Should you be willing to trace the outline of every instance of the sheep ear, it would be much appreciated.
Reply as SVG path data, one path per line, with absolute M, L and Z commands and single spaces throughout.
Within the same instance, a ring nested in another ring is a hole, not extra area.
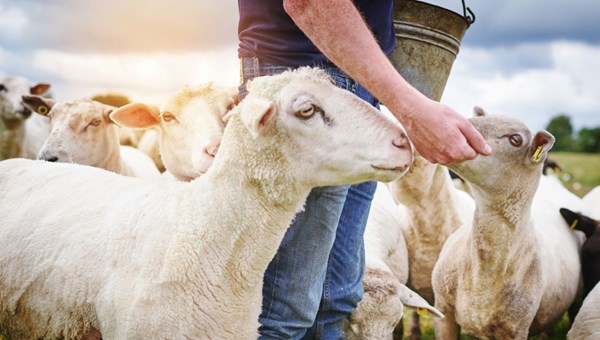
M 240 119 L 250 132 L 253 138 L 257 138 L 262 132 L 275 111 L 275 105 L 272 101 L 258 97 L 247 96 L 241 104 L 240 113 Z
M 35 95 L 41 95 L 47 92 L 49 89 L 51 85 L 47 83 L 39 83 L 35 85 L 30 87 L 30 94 Z
M 555 139 L 550 133 L 544 130 L 541 130 L 534 136 L 532 142 L 528 155 L 528 159 L 535 164 L 536 163 L 543 162 L 547 157 L 548 152 L 552 147 L 554 143 Z
M 588 238 L 594 233 L 596 226 L 598 222 L 584 215 L 570 210 L 566 208 L 560 208 L 560 213 L 563 218 L 568 225 L 571 230 L 578 230 L 584 232 Z
M 478 106 L 474 106 L 476 107 L 473 107 L 473 116 L 476 117 L 480 117 L 485 116 L 487 115 L 486 111 L 482 108 Z
M 406 306 L 416 309 L 418 313 L 425 313 L 428 311 L 432 312 L 433 317 L 441 318 L 445 317 L 441 312 L 434 307 L 430 305 L 427 301 L 415 292 L 410 289 L 403 284 L 399 284 L 399 293 L 401 302 Z
M 160 113 L 158 107 L 141 103 L 130 103 L 111 111 L 109 116 L 111 120 L 121 126 L 136 129 L 143 129 L 158 125 Z
M 23 105 L 31 111 L 35 112 L 41 115 L 46 116 L 50 111 L 54 105 L 55 101 L 51 99 L 45 98 L 35 95 L 22 95 L 22 101 Z

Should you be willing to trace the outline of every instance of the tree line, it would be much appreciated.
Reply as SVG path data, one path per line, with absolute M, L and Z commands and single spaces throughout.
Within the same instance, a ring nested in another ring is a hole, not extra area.
M 559 114 L 551 119 L 546 128 L 556 139 L 554 146 L 552 148 L 553 151 L 564 151 L 590 153 L 600 153 L 600 127 L 592 128 L 583 127 L 578 131 L 574 131 L 569 115 L 563 114 Z

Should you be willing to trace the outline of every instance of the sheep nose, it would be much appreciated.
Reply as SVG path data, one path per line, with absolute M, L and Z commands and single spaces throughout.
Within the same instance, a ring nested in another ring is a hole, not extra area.
M 204 151 L 207 154 L 213 157 L 217 155 L 218 149 L 220 145 L 220 137 L 216 137 L 212 139 L 212 140 L 206 147 Z
M 409 140 L 406 134 L 402 133 L 401 137 L 395 138 L 392 142 L 393 145 L 397 147 L 402 149 L 409 148 L 410 146 Z
M 208 147 L 203 151 L 205 152 L 213 157 L 217 155 L 217 151 L 219 151 L 219 145 L 212 145 Z
M 49 157 L 44 159 L 45 161 L 52 162 L 56 162 L 58 161 L 58 157 L 54 156 L 53 157 Z

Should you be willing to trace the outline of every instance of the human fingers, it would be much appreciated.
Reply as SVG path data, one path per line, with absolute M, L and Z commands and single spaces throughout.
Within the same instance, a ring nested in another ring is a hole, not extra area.
M 486 156 L 491 154 L 492 150 L 483 137 L 467 119 L 467 124 L 460 126 L 460 130 L 466 139 L 467 142 L 477 154 L 480 154 Z

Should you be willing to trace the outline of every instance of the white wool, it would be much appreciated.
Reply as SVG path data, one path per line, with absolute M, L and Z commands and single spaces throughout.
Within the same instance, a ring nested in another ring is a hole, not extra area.
M 390 272 L 401 284 L 405 284 L 415 291 L 415 295 L 424 297 L 423 301 L 433 302 L 433 294 L 431 286 L 431 273 L 443 245 L 448 236 L 464 223 L 470 223 L 474 209 L 473 199 L 466 193 L 455 188 L 445 167 L 431 163 L 416 154 L 415 159 L 406 175 L 385 186 L 379 184 L 374 198 L 365 234 L 366 269 L 379 269 Z M 360 310 L 369 304 L 359 305 L 352 318 L 357 323 L 366 324 L 361 328 L 381 328 L 376 331 L 371 329 L 362 332 L 386 334 L 388 338 L 392 336 L 394 328 L 400 320 L 400 316 L 364 312 Z M 376 318 L 388 318 L 397 322 L 372 320 Z M 369 274 L 374 271 L 366 271 L 364 280 L 369 280 Z M 369 318 L 368 322 L 362 318 Z
M 279 84 L 269 98 L 250 93 L 229 121 L 214 163 L 206 174 L 191 182 L 156 181 L 121 176 L 87 166 L 12 159 L 0 164 L 0 332 L 14 338 L 73 338 L 98 330 L 104 339 L 147 338 L 249 339 L 257 336 L 263 275 L 294 215 L 302 206 L 312 187 L 373 180 L 390 181 L 403 174 L 411 160 L 411 147 L 395 147 L 394 140 L 404 137 L 402 131 L 366 103 L 329 83 L 317 82 L 301 75 L 314 71 L 305 70 L 264 78 L 263 86 Z M 301 117 L 298 112 L 308 104 L 318 108 L 310 118 Z M 271 103 L 261 109 L 255 102 Z
M 582 199 L 585 205 L 583 209 L 582 208 L 582 213 L 596 220 L 600 220 L 600 186 L 597 186 L 585 195 Z
M 596 339 L 600 338 L 600 284 L 596 284 L 595 288 L 588 294 L 575 318 L 567 335 L 567 339 L 572 340 L 581 340 Z

